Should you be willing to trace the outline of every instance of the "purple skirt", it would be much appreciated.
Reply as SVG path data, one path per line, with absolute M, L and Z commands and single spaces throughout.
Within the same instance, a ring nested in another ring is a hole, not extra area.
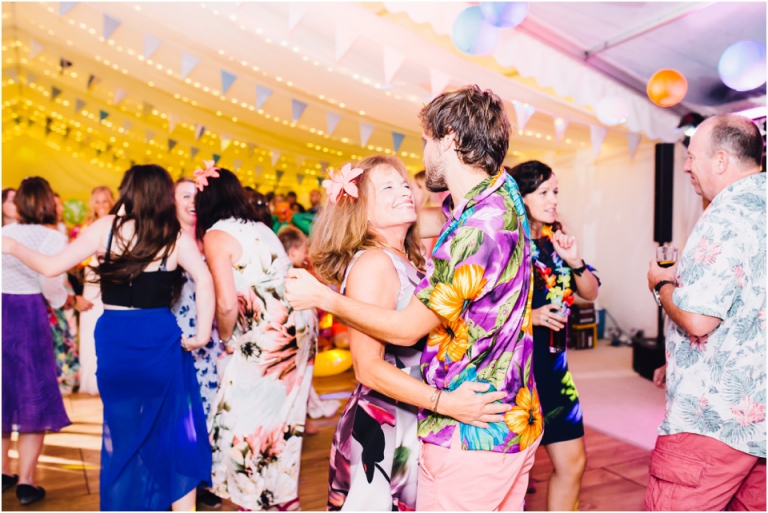
M 66 413 L 58 385 L 51 330 L 42 294 L 4 294 L 2 296 L 2 433 L 7 434 L 16 431 L 23 433 L 46 431 L 58 431 L 71 423 Z

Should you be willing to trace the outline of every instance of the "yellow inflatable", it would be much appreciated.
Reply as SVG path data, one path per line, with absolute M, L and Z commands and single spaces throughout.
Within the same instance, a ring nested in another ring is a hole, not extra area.
M 333 349 L 316 354 L 313 376 L 320 377 L 324 377 L 339 374 L 351 368 L 353 363 L 350 350 L 342 349 Z

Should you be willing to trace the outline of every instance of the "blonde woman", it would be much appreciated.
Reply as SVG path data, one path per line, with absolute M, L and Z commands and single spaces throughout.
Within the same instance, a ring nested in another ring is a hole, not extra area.
M 84 274 L 83 298 L 93 304 L 92 308 L 80 313 L 79 335 L 80 379 L 80 392 L 95 395 L 99 393 L 96 377 L 97 362 L 96 357 L 94 332 L 97 321 L 104 311 L 99 284 L 95 282 L 95 273 L 94 268 L 99 264 L 95 258 L 90 258 L 85 265 Z M 112 192 L 107 186 L 100 186 L 93 189 L 89 204 L 89 210 L 84 224 L 73 234 L 73 238 L 84 232 L 91 224 L 109 214 L 116 201 Z
M 422 382 L 419 364 L 426 337 L 405 346 L 396 346 L 350 329 L 350 344 L 358 383 L 338 423 L 331 450 L 328 509 L 390 511 L 415 509 L 418 474 L 419 444 L 417 433 L 417 408 L 426 408 L 468 423 L 481 420 L 491 409 L 496 413 L 506 410 L 503 405 L 490 405 L 505 393 L 476 394 L 478 384 L 465 383 L 455 391 L 444 393 L 435 401 L 436 390 Z M 321 211 L 312 234 L 310 254 L 316 274 L 325 282 L 341 285 L 341 292 L 352 298 L 393 310 L 405 309 L 421 277 L 424 264 L 416 222 L 417 214 L 405 167 L 398 158 L 386 156 L 375 156 L 364 160 L 353 168 L 348 164 L 327 181 L 328 202 Z

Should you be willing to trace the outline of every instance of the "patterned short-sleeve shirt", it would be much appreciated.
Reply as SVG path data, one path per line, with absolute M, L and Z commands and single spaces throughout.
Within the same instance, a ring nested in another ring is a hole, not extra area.
M 430 334 L 422 358 L 422 375 L 429 385 L 448 391 L 454 390 L 466 381 L 490 383 L 492 390 L 507 391 L 506 402 L 514 407 L 505 415 L 505 421 L 494 423 L 487 429 L 477 428 L 425 410 L 419 413 L 419 437 L 425 442 L 448 448 L 455 429 L 459 427 L 463 449 L 512 453 L 524 450 L 538 438 L 542 431 L 541 410 L 532 373 L 532 347 L 530 298 L 532 291 L 530 241 L 523 203 L 516 182 L 503 171 L 479 183 L 451 212 L 451 197 L 447 198 L 443 208 L 448 219 L 434 248 L 425 277 L 415 291 L 417 298 L 442 317 L 442 325 Z
M 672 322 L 667 327 L 667 368 L 666 417 L 659 429 L 659 434 L 692 433 L 712 437 L 740 451 L 759 457 L 766 457 L 765 403 L 766 399 L 766 333 L 765 329 L 766 285 L 766 175 L 759 173 L 739 180 L 722 191 L 712 202 L 694 228 L 682 254 L 678 269 L 678 287 L 673 294 L 673 301 L 681 310 L 719 318 L 723 321 L 712 333 L 700 338 L 689 334 Z

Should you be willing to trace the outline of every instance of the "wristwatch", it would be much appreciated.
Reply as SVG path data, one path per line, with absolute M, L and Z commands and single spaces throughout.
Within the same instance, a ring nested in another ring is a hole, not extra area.
M 660 291 L 663 286 L 668 284 L 675 285 L 675 283 L 671 281 L 667 280 L 662 280 L 656 284 L 653 290 L 653 293 L 658 306 L 662 306 L 660 295 Z

